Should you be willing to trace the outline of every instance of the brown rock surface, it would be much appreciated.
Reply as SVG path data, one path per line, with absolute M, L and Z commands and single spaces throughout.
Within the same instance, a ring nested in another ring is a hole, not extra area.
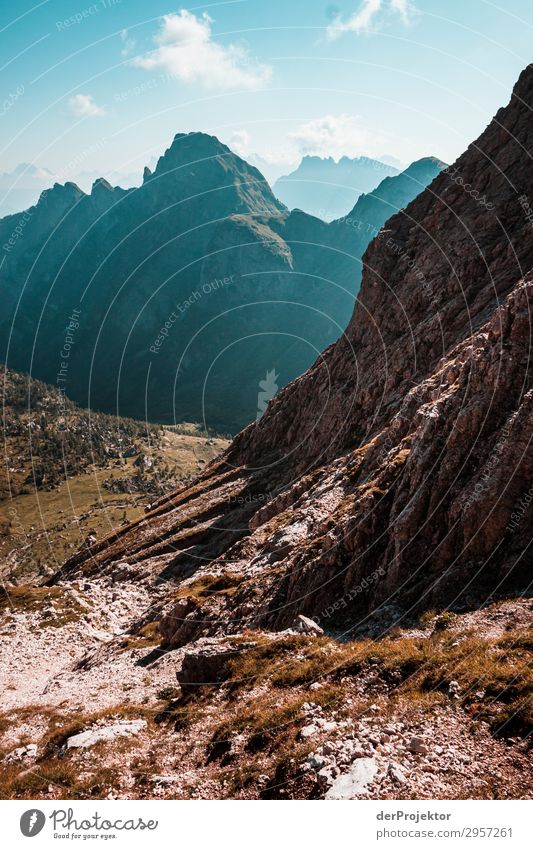
M 380 605 L 423 606 L 457 603 L 473 607 L 491 595 L 525 587 L 532 514 L 533 462 L 530 446 L 533 420 L 533 395 L 530 380 L 533 232 L 521 199 L 533 186 L 533 69 L 531 65 L 521 75 L 508 105 L 500 110 L 480 138 L 403 211 L 391 218 L 365 253 L 363 283 L 354 313 L 343 339 L 327 350 L 309 371 L 277 396 L 262 419 L 242 432 L 221 459 L 212 463 L 195 483 L 156 503 L 147 515 L 71 558 L 55 579 L 109 571 L 120 560 L 147 565 L 156 579 L 173 585 L 191 577 L 235 573 L 243 577 L 238 593 L 214 594 L 202 602 L 201 616 L 213 634 L 213 608 L 222 631 L 237 632 L 245 627 L 287 628 L 300 613 L 326 626 L 337 621 L 351 625 Z

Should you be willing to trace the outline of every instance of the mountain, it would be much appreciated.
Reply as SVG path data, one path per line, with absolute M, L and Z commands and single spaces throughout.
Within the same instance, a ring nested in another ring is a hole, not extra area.
M 67 562 L 61 576 L 109 570 L 119 558 L 149 565 L 171 582 L 229 571 L 240 574 L 243 591 L 217 603 L 216 621 L 209 617 L 210 601 L 195 614 L 199 632 L 239 629 L 244 625 L 273 629 L 286 628 L 297 613 L 317 618 L 351 628 L 381 606 L 398 605 L 401 609 L 479 604 L 496 592 L 518 592 L 528 586 L 527 549 L 530 544 L 532 465 L 533 393 L 529 360 L 533 282 L 533 234 L 524 201 L 533 179 L 532 161 L 525 153 L 533 143 L 529 106 L 533 101 L 533 65 L 522 73 L 507 107 L 502 108 L 478 140 L 401 212 L 392 216 L 365 252 L 362 286 L 346 333 L 320 356 L 310 370 L 273 399 L 259 422 L 248 426 L 195 484 L 161 500 L 145 518 Z
M 351 209 L 361 194 L 371 191 L 386 177 L 398 174 L 398 169 L 382 161 L 365 157 L 351 158 L 344 156 L 337 162 L 331 157 L 305 156 L 295 171 L 278 179 L 274 185 L 274 194 L 290 209 L 298 208 L 310 214 L 328 221 L 341 216 Z
M 50 189 L 57 182 L 65 180 L 48 169 L 28 163 L 20 163 L 10 172 L 0 174 L 0 217 L 14 214 L 35 205 L 43 191 Z M 113 172 L 108 175 L 110 182 L 117 178 L 127 187 L 138 185 L 141 180 L 141 172 L 121 173 Z M 100 173 L 88 171 L 81 171 L 76 173 L 76 183 L 85 191 L 89 191 L 95 180 L 101 177 Z M 73 170 L 71 165 L 65 169 L 66 173 Z
M 251 424 L 195 479 L 152 503 L 141 518 L 87 543 L 44 583 L 5 586 L 0 593 L 0 674 L 5 682 L 0 783 L 7 798 L 326 799 L 530 799 L 532 794 L 532 609 L 529 554 L 533 513 L 531 310 L 533 303 L 533 237 L 531 226 L 533 64 L 521 75 L 510 100 L 475 143 L 402 211 L 393 215 L 365 252 L 362 286 L 346 333 L 323 353 L 310 370 L 272 399 L 258 422 Z
M 406 204 L 439 170 L 423 169 L 418 180 L 399 175 L 378 187 L 379 199 L 368 198 L 369 209 L 353 214 L 366 216 L 370 226 L 364 233 L 342 222 L 330 225 L 299 210 L 289 212 L 273 194 L 262 174 L 210 135 L 178 134 L 152 173 L 147 167 L 141 187 L 125 190 L 99 178 L 88 195 L 72 182 L 46 190 L 32 209 L 0 220 L 0 243 L 3 249 L 0 283 L 4 306 L 0 322 L 0 358 L 10 367 L 53 384 L 85 408 L 158 422 L 195 421 L 219 432 L 234 433 L 261 414 L 265 400 L 305 371 L 325 348 L 339 338 L 348 323 L 359 284 L 360 257 L 370 238 L 392 212 Z
M 352 253 L 358 257 L 362 257 L 370 241 L 376 237 L 387 221 L 393 214 L 403 209 L 424 189 L 431 183 L 446 166 L 443 162 L 434 157 L 426 157 L 411 164 L 406 170 L 394 177 L 386 177 L 371 194 L 361 194 L 353 209 L 346 215 L 330 223 L 330 239 L 341 250 Z M 357 292 L 361 281 L 362 264 L 358 263 L 355 271 Z

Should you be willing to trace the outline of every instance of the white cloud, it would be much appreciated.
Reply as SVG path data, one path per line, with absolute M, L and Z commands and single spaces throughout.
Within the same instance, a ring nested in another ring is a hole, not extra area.
M 184 82 L 197 83 L 208 89 L 256 89 L 264 85 L 269 81 L 272 72 L 270 67 L 251 60 L 248 50 L 236 44 L 222 45 L 213 40 L 211 29 L 212 19 L 205 12 L 200 18 L 183 9 L 177 14 L 170 14 L 163 16 L 161 27 L 155 38 L 157 49 L 132 60 L 132 64 L 147 70 L 162 69 Z
M 327 32 L 328 37 L 332 39 L 336 38 L 345 32 L 351 31 L 358 32 L 368 30 L 373 19 L 380 10 L 382 5 L 382 0 L 363 0 L 363 4 L 358 11 L 345 21 L 339 16 L 334 19 L 333 22 L 328 25 Z
M 344 155 L 351 156 L 360 155 L 376 145 L 376 136 L 361 125 L 360 121 L 357 117 L 344 114 L 336 116 L 328 115 L 308 121 L 289 134 L 289 138 L 295 142 L 301 155 L 314 155 L 324 157 L 331 156 L 336 159 Z
M 135 39 L 129 37 L 128 31 L 127 29 L 123 29 L 120 34 L 120 38 L 123 44 L 121 52 L 121 56 L 125 57 L 129 55 L 135 47 L 136 43 Z
M 409 0 L 390 0 L 390 4 L 392 9 L 400 14 L 404 21 L 404 22 L 408 23 L 414 10 Z
M 233 132 L 228 142 L 228 146 L 241 158 L 245 158 L 249 152 L 250 148 L 251 136 L 244 128 Z
M 85 94 L 78 94 L 70 98 L 69 103 L 70 112 L 77 117 L 98 117 L 106 114 L 104 109 L 96 104 L 92 96 Z
M 414 12 L 414 8 L 410 0 L 362 0 L 359 9 L 345 20 L 341 16 L 337 16 L 328 26 L 326 32 L 328 39 L 333 40 L 348 32 L 354 32 L 359 33 L 369 31 L 381 12 L 392 12 L 400 16 L 404 24 L 410 23 Z

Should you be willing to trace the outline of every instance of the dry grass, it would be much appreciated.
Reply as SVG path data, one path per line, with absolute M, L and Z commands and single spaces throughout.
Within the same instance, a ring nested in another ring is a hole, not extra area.
M 275 640 L 257 636 L 250 632 L 249 637 L 259 644 L 255 647 L 239 653 L 228 663 L 226 676 L 231 682 L 232 690 L 255 686 L 264 681 L 269 681 L 273 686 L 286 688 L 310 683 L 325 673 L 335 668 L 336 645 L 328 638 L 310 638 L 304 635 L 292 635 Z
M 183 586 L 176 592 L 175 596 L 176 600 L 187 597 L 202 600 L 218 594 L 229 596 L 233 595 L 242 583 L 242 576 L 229 573 L 223 573 L 217 576 L 210 574 L 204 575 L 192 582 Z
M 61 627 L 70 623 L 77 622 L 86 611 L 74 601 L 72 597 L 59 587 L 46 587 L 34 585 L 0 587 L 0 611 L 7 611 L 31 613 L 38 613 L 48 606 L 51 613 L 40 622 L 40 627 Z
M 27 799 L 51 796 L 62 799 L 105 798 L 110 789 L 117 789 L 117 771 L 115 766 L 102 763 L 102 756 L 108 746 L 102 742 L 91 748 L 91 754 L 96 756 L 90 762 L 80 761 L 78 752 L 65 749 L 65 744 L 68 738 L 90 728 L 101 721 L 112 722 L 119 720 L 143 718 L 150 722 L 154 715 L 144 707 L 136 705 L 120 705 L 94 713 L 70 715 L 36 705 L 19 710 L 14 721 L 19 721 L 25 716 L 41 715 L 47 724 L 47 729 L 38 744 L 41 753 L 35 762 L 30 766 L 23 762 L 0 762 L 0 799 Z M 111 750 L 114 758 L 120 753 L 135 745 L 135 737 L 126 737 L 113 741 Z
M 158 714 L 156 718 L 158 722 L 172 722 L 176 731 L 183 731 L 190 728 L 201 721 L 205 712 L 205 706 L 208 699 L 206 693 L 206 697 L 200 698 L 181 697 L 170 700 L 165 708 Z
M 130 635 L 121 640 L 120 644 L 120 648 L 124 650 L 143 649 L 157 646 L 160 644 L 159 621 L 155 620 L 143 625 Z
M 8 764 L 0 769 L 0 799 L 31 799 L 51 796 L 62 799 L 106 798 L 110 790 L 117 787 L 117 773 L 113 766 L 100 766 L 94 769 L 85 769 L 82 773 L 78 763 L 55 756 L 47 761 L 21 771 L 20 765 Z
M 296 635 L 273 641 L 262 639 L 257 646 L 235 656 L 228 664 L 227 675 L 230 691 L 234 693 L 267 682 L 276 689 L 303 687 L 318 679 L 335 681 L 344 676 L 358 676 L 371 666 L 377 667 L 381 679 L 386 682 L 396 681 L 395 691 L 398 695 L 419 701 L 430 694 L 447 694 L 450 682 L 456 681 L 460 689 L 460 700 L 471 715 L 488 720 L 498 734 L 529 733 L 533 728 L 533 629 L 519 630 L 499 639 L 483 639 L 469 633 L 458 633 L 449 629 L 451 620 L 428 637 L 402 637 L 378 641 L 364 640 L 341 645 L 326 638 L 312 638 Z
M 281 701 L 276 693 L 254 699 L 250 707 L 245 708 L 241 705 L 232 715 L 214 728 L 211 743 L 218 744 L 229 740 L 234 734 L 245 731 L 251 734 L 249 744 L 250 748 L 262 748 L 271 742 L 278 748 L 286 737 L 295 738 L 294 724 L 302 722 L 302 705 L 309 700 L 309 694 L 300 692 Z M 335 685 L 328 685 L 313 693 L 313 703 L 333 709 L 343 704 L 343 689 Z

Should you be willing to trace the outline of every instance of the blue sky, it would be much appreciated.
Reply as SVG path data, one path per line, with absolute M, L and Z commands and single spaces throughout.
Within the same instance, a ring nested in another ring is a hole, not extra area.
M 176 132 L 200 130 L 215 134 L 250 159 L 264 162 L 270 176 L 287 172 L 302 154 L 393 156 L 406 163 L 427 154 L 452 162 L 506 101 L 521 69 L 532 59 L 533 3 L 529 0 L 412 0 L 348 0 L 336 3 L 318 0 L 242 0 L 186 6 L 153 0 L 41 0 L 1 4 L 0 37 L 2 44 L 0 172 L 9 172 L 23 161 L 47 169 L 64 181 L 84 172 L 131 176 L 165 150 Z

